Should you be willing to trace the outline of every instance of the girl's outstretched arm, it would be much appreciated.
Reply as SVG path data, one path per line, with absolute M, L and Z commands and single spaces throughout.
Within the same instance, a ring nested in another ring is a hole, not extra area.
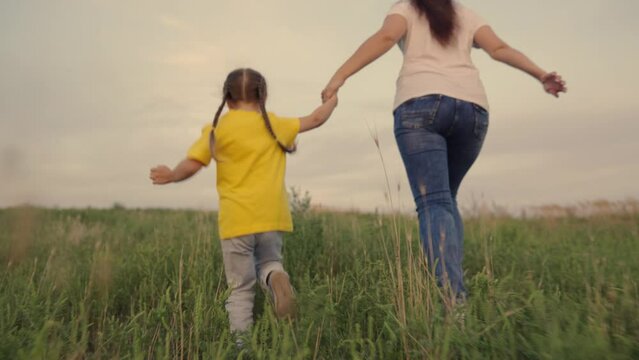
M 558 98 L 559 93 L 568 91 L 560 75 L 554 72 L 548 73 L 533 62 L 525 55 L 519 51 L 511 47 L 505 42 L 497 36 L 490 26 L 482 26 L 475 34 L 474 39 L 475 43 L 485 51 L 495 60 L 509 65 L 527 73 L 540 81 L 543 85 L 545 91 Z
M 382 28 L 365 41 L 356 51 L 336 72 L 322 93 L 322 99 L 325 101 L 335 95 L 339 89 L 349 77 L 356 73 L 390 50 L 407 32 L 407 24 L 406 19 L 402 16 L 397 14 L 393 14 L 386 17 Z
M 150 178 L 155 185 L 162 185 L 185 180 L 196 174 L 203 166 L 203 164 L 195 160 L 189 159 L 183 159 L 173 170 L 164 165 L 159 165 L 151 169 L 150 174 Z
M 332 114 L 337 105 L 338 101 L 337 97 L 338 96 L 334 95 L 317 108 L 313 113 L 309 115 L 304 117 L 300 117 L 300 133 L 311 130 L 320 126 L 325 123 Z

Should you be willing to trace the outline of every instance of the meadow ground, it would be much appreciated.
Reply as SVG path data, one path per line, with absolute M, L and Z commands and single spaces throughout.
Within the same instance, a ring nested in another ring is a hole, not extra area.
M 243 350 L 237 350 L 230 335 L 224 305 L 227 294 L 219 245 L 216 234 L 215 214 L 206 212 L 155 210 L 48 210 L 32 208 L 0 209 L 0 359 L 162 358 L 349 359 L 445 359 L 449 358 L 604 359 L 639 359 L 639 213 L 632 211 L 583 218 L 564 213 L 561 217 L 520 219 L 486 214 L 466 221 L 465 270 L 470 296 L 467 306 L 453 313 L 446 311 L 445 299 L 425 271 L 418 242 L 416 221 L 409 216 L 307 211 L 295 213 L 296 231 L 285 238 L 285 265 L 299 294 L 299 318 L 292 323 L 276 321 L 262 291 L 258 291 L 255 310 L 256 322 Z

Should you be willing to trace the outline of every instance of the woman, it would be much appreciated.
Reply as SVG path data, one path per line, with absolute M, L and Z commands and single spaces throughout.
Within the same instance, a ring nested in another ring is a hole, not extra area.
M 440 285 L 457 301 L 463 301 L 466 295 L 463 279 L 462 261 L 463 255 L 463 225 L 455 198 L 463 178 L 479 154 L 488 128 L 488 102 L 477 70 L 473 64 L 469 53 L 474 45 L 484 50 L 494 59 L 523 71 L 540 81 L 545 91 L 556 97 L 567 90 L 564 82 L 557 73 L 544 71 L 523 54 L 512 48 L 498 37 L 482 18 L 458 2 L 450 0 L 402 0 L 393 5 L 381 29 L 364 42 L 354 54 L 339 68 L 322 93 L 323 99 L 330 99 L 350 77 L 398 44 L 404 55 L 403 65 L 398 79 L 394 108 L 394 132 L 407 173 L 417 208 L 423 249 Z

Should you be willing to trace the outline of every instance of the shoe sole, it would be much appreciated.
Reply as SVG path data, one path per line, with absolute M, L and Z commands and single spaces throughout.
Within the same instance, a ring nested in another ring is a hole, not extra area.
M 270 286 L 273 293 L 275 312 L 276 316 L 280 319 L 289 318 L 294 318 L 296 312 L 295 295 L 294 293 L 288 277 L 285 273 L 279 272 L 271 275 Z

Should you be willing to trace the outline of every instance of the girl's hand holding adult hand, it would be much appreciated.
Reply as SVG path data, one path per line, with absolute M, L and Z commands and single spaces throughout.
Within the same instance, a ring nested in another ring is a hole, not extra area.
M 328 107 L 329 108 L 331 112 L 338 106 L 338 98 L 336 94 L 333 95 L 333 96 L 327 99 L 323 100 L 324 101 L 323 105 Z
M 567 93 L 566 83 L 562 80 L 561 76 L 554 72 L 544 74 L 540 79 L 546 92 L 556 97 L 559 97 L 559 93 L 562 92 Z
M 344 85 L 345 81 L 345 80 L 340 78 L 336 76 L 333 76 L 333 77 L 322 92 L 321 97 L 322 95 L 322 102 L 326 102 L 336 96 L 340 88 Z
M 164 165 L 159 165 L 151 169 L 150 174 L 150 178 L 153 182 L 153 184 L 157 185 L 161 185 L 168 184 L 173 182 L 173 171 L 168 167 Z

